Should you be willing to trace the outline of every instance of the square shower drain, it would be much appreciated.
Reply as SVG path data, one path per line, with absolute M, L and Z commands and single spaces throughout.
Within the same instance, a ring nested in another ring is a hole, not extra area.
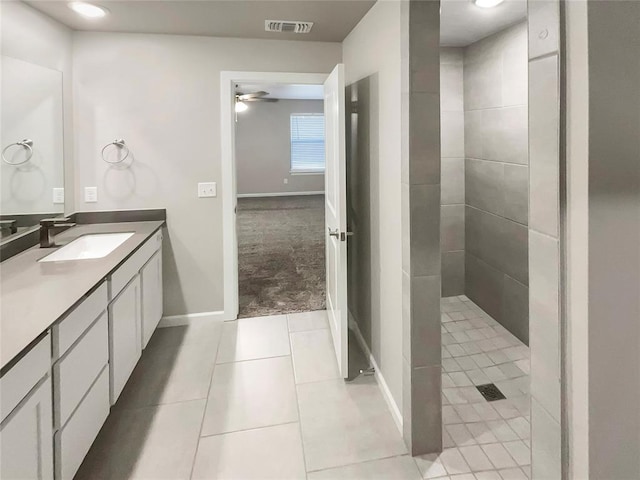
M 485 399 L 489 402 L 505 399 L 506 398 L 502 392 L 498 388 L 495 384 L 491 383 L 482 385 L 476 387 Z

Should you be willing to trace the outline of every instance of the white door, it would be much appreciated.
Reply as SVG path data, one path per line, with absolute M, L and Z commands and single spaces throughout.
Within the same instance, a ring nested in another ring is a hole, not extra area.
M 342 377 L 348 378 L 348 322 L 347 299 L 347 241 L 346 220 L 346 158 L 345 135 L 345 92 L 344 65 L 338 64 L 324 83 L 325 147 L 326 164 L 325 169 L 325 221 L 327 229 L 326 234 L 326 287 L 328 316 L 339 369 Z

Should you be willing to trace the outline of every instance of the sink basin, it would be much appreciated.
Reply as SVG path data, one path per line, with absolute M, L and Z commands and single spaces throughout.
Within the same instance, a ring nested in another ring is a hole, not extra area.
M 127 232 L 123 233 L 89 234 L 80 237 L 45 257 L 39 260 L 39 262 L 47 262 L 77 260 L 102 258 L 106 256 L 123 243 L 135 233 L 132 232 Z

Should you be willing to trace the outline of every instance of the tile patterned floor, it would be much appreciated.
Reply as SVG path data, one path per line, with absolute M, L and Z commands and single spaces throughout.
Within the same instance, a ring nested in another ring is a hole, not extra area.
M 325 312 L 307 312 L 222 323 L 200 322 L 189 326 L 158 329 L 76 477 L 80 479 L 304 479 L 315 480 L 370 479 L 418 480 L 435 478 L 457 480 L 527 479 L 529 468 L 529 431 L 526 388 L 527 349 L 465 298 L 443 299 L 443 388 L 445 452 L 411 459 L 373 376 L 363 376 L 348 384 L 339 378 Z M 472 385 L 494 380 L 508 398 L 488 405 Z
M 445 451 L 440 455 L 428 455 L 416 459 L 424 479 L 479 480 L 512 480 L 530 478 L 529 350 L 526 346 L 465 296 L 442 298 L 442 338 L 443 436 Z M 507 399 L 487 402 L 475 387 L 492 382 L 499 388 Z

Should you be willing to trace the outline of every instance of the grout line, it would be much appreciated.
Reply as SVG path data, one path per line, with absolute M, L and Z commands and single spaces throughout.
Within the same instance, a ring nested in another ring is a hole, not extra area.
M 216 363 L 215 365 L 228 365 L 234 363 L 239 363 L 255 361 L 262 360 L 278 358 L 284 357 L 291 356 L 291 352 L 290 354 L 276 355 L 266 357 L 262 357 L 249 359 L 238 360 L 234 360 L 220 363 Z
M 312 470 L 306 473 L 314 473 L 349 467 L 358 465 L 371 463 L 373 462 L 391 459 L 396 458 L 403 457 L 416 458 L 407 453 L 385 456 L 378 458 L 366 460 L 359 462 L 344 464 L 323 468 Z M 440 480 L 440 478 L 437 478 L 433 480 Z
M 301 417 L 300 408 L 297 385 L 295 375 L 295 367 L 293 357 L 293 348 L 291 338 L 291 333 L 289 333 L 289 341 L 291 353 L 290 357 L 293 376 L 294 388 L 294 392 L 298 417 L 299 435 L 305 473 L 305 476 L 308 476 L 308 472 L 306 456 L 305 448 L 303 439 L 302 428 L 302 421 Z
M 193 457 L 190 471 L 189 475 L 189 479 L 192 478 L 196 460 L 199 449 L 202 432 L 203 427 L 209 401 L 209 396 L 212 384 L 213 379 L 216 369 L 216 363 L 217 359 L 220 349 L 220 345 L 222 341 L 223 337 L 223 332 L 220 332 L 218 339 L 215 355 L 214 354 L 213 368 L 211 374 L 207 391 L 207 395 L 204 408 L 202 415 L 201 423 L 200 428 L 198 434 L 196 448 Z
M 212 434 L 202 435 L 198 438 L 208 438 L 227 435 L 232 434 L 259 430 L 281 426 L 286 425 L 291 425 L 299 422 L 299 420 L 295 420 L 297 421 L 292 421 L 273 424 L 257 426 L 257 427 L 246 428 L 237 430 L 221 432 Z

